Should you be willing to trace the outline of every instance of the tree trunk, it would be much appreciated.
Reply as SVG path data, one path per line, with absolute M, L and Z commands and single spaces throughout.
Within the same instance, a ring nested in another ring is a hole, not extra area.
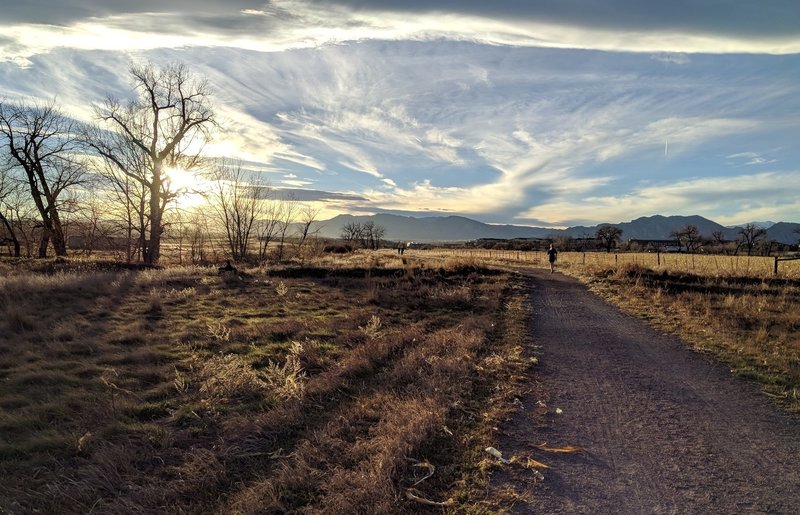
M 67 255 L 66 240 L 62 226 L 56 210 L 51 208 L 52 215 L 50 219 L 50 234 L 52 241 L 52 243 L 56 256 L 64 257 Z
M 15 233 L 11 224 L 5 216 L 0 212 L 0 220 L 6 228 L 7 231 L 14 248 L 14 253 L 13 257 L 20 257 L 21 248 L 20 243 Z
M 47 258 L 47 250 L 49 243 L 49 238 L 50 240 L 49 234 L 47 229 L 45 228 L 42 235 L 39 246 L 38 253 L 38 258 Z
M 160 256 L 160 246 L 162 230 L 161 187 L 161 163 L 157 163 L 155 167 L 153 179 L 150 185 L 150 197 L 149 201 L 150 207 L 150 239 L 145 256 L 145 264 L 150 265 L 154 265 L 158 264 Z

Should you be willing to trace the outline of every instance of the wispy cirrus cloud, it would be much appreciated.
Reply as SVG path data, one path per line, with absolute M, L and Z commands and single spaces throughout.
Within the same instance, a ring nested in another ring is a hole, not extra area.
M 799 167 L 797 118 L 800 114 L 800 42 L 795 3 L 777 1 L 756 10 L 741 2 L 691 2 L 684 5 L 626 0 L 586 3 L 564 2 L 384 1 L 238 0 L 232 3 L 147 0 L 132 7 L 123 1 L 67 0 L 41 16 L 23 1 L 10 5 L 0 24 L 0 86 L 9 97 L 55 98 L 76 118 L 92 120 L 92 102 L 131 95 L 124 73 L 131 61 L 185 62 L 212 83 L 221 132 L 206 150 L 213 155 L 239 158 L 274 186 L 329 193 L 326 203 L 342 210 L 466 213 L 490 222 L 523 222 L 562 225 L 566 220 L 605 221 L 664 210 L 692 210 L 689 201 L 661 202 L 670 191 L 676 199 L 707 199 L 692 194 L 704 187 L 717 189 L 727 176 L 740 180 L 743 165 L 758 171 L 743 182 L 759 194 L 767 184 Z M 711 199 L 695 211 L 755 219 Z M 789 218 L 793 204 L 786 192 L 771 204 Z M 755 212 L 767 204 L 743 203 Z
M 777 162 L 778 160 L 767 157 L 755 152 L 741 152 L 726 156 L 729 160 L 736 164 L 747 166 L 758 166 L 772 164 Z
M 269 52 L 334 43 L 371 40 L 407 40 L 428 41 L 441 39 L 521 46 L 665 53 L 660 59 L 678 63 L 686 62 L 680 53 L 759 53 L 786 54 L 800 52 L 800 10 L 792 0 L 776 0 L 756 9 L 737 1 L 692 1 L 679 6 L 673 3 L 608 0 L 577 5 L 573 2 L 453 2 L 446 0 L 431 2 L 376 2 L 292 0 L 217 2 L 190 2 L 183 0 L 108 3 L 97 0 L 72 0 L 64 5 L 54 4 L 50 10 L 25 2 L 4 2 L 3 33 L 7 42 L 0 42 L 0 59 L 29 63 L 29 57 L 56 47 L 90 50 L 142 50 L 196 46 L 219 46 Z

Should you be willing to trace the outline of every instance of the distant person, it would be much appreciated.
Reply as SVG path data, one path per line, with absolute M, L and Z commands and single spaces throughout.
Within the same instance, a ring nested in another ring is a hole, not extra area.
M 547 253 L 550 266 L 551 274 L 552 272 L 553 274 L 558 252 L 557 251 L 553 246 L 554 245 L 550 244 L 549 249 L 546 251 Z

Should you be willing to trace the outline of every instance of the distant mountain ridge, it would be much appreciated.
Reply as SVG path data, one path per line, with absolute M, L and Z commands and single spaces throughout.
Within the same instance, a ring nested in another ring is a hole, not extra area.
M 492 225 L 461 216 L 412 217 L 389 214 L 357 215 L 337 215 L 331 219 L 314 223 L 312 230 L 325 237 L 338 238 L 345 224 L 372 222 L 385 228 L 385 239 L 391 240 L 424 242 L 439 241 L 466 241 L 484 238 L 502 239 L 525 238 L 546 238 L 562 235 L 578 238 L 587 237 L 591 239 L 602 224 L 591 226 L 576 226 L 565 229 L 512 225 Z M 726 239 L 736 239 L 739 227 L 726 227 L 701 216 L 674 216 L 652 215 L 638 218 L 629 222 L 611 224 L 623 230 L 622 239 L 647 239 L 651 240 L 670 239 L 670 233 L 691 224 L 697 226 L 703 236 L 710 237 L 716 231 L 721 231 Z M 788 244 L 797 243 L 800 238 L 800 223 L 778 222 L 766 229 L 768 239 Z

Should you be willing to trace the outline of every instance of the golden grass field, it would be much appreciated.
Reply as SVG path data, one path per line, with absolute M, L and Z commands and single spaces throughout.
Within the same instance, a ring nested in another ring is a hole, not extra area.
M 532 357 L 525 355 L 527 309 L 522 278 L 492 267 L 546 267 L 545 254 L 488 251 L 414 250 L 401 257 L 389 251 L 325 257 L 301 264 L 246 269 L 242 277 L 218 274 L 216 268 L 174 266 L 159 270 L 128 270 L 119 264 L 86 260 L 0 262 L 0 508 L 9 513 L 124 512 L 253 513 L 274 512 L 343 513 L 374 512 L 416 513 L 422 510 L 481 513 L 507 507 L 514 500 L 487 497 L 487 472 L 497 464 L 482 450 L 494 444 L 495 428 L 511 414 Z M 628 255 L 561 253 L 557 269 L 583 279 L 597 293 L 664 330 L 681 335 L 699 351 L 714 353 L 738 374 L 759 381 L 767 393 L 792 411 L 800 408 L 800 287 L 794 262 L 781 263 L 781 275 L 773 277 L 761 258 L 694 257 L 682 255 L 661 255 L 661 266 L 648 266 L 649 254 Z M 421 499 L 445 503 L 444 507 L 426 508 Z
M 653 270 L 696 274 L 705 276 L 766 278 L 774 276 L 774 258 L 770 257 L 742 255 L 738 256 L 676 253 L 616 253 L 594 252 L 560 252 L 557 259 L 560 266 L 572 268 L 579 267 L 614 267 L 628 265 L 642 266 Z M 472 249 L 462 249 L 443 249 L 419 250 L 414 252 L 429 256 L 470 258 L 481 261 L 497 261 L 545 267 L 548 266 L 545 252 Z M 800 260 L 779 262 L 777 277 L 800 279 Z
M 251 513 L 303 511 L 309 513 L 417 513 L 424 499 L 447 503 L 451 512 L 480 511 L 491 505 L 483 487 L 490 462 L 482 449 L 493 444 L 494 427 L 508 414 L 530 360 L 523 355 L 526 316 L 521 285 L 507 273 L 486 271 L 453 259 L 432 266 L 395 256 L 360 253 L 352 257 L 324 259 L 313 265 L 247 269 L 242 277 L 218 274 L 216 268 L 174 267 L 158 270 L 124 270 L 111 263 L 84 261 L 40 261 L 0 264 L 0 511 L 12 513 Z

